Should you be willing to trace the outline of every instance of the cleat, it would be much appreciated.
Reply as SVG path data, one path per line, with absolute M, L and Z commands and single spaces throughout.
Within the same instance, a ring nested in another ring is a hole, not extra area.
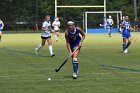
M 73 75 L 73 79 L 77 79 L 77 74 L 75 72 Z
M 38 48 L 35 48 L 35 51 L 36 55 L 40 55 L 39 54 Z
M 125 49 L 123 53 L 128 53 L 128 49 Z
M 52 54 L 51 57 L 54 57 L 55 55 L 56 54 Z

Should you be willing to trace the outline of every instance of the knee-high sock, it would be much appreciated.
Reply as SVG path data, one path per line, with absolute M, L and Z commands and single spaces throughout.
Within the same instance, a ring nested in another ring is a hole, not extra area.
M 77 58 L 73 58 L 73 63 L 72 61 L 73 65 L 73 70 L 75 74 L 78 74 L 78 63 Z
M 126 49 L 130 46 L 131 42 L 128 42 L 126 46 Z
M 122 46 L 123 48 L 123 52 L 126 48 L 126 44 L 123 44 Z
M 55 39 L 57 42 L 58 38 L 57 35 L 55 35 Z
M 49 45 L 49 50 L 51 55 L 55 54 L 53 53 L 53 49 L 52 45 Z
M 42 44 L 39 44 L 37 50 L 38 48 L 38 52 L 42 47 Z
M 108 31 L 108 35 L 111 35 L 111 29 L 109 33 Z

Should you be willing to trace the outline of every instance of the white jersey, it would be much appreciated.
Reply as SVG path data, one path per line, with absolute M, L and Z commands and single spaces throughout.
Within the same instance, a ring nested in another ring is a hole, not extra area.
M 112 25 L 113 24 L 113 20 L 109 18 L 108 20 L 107 18 L 107 25 Z
M 46 30 L 44 31 L 43 31 L 41 36 L 44 37 L 50 37 L 51 35 L 50 30 L 51 32 L 51 22 L 49 21 L 44 21 L 42 25 L 42 27 Z
M 52 23 L 52 27 L 53 26 L 55 31 L 56 31 L 60 30 L 59 26 L 60 28 L 60 21 L 55 21 Z
M 2 25 L 3 23 L 0 19 L 0 29 L 2 29 Z

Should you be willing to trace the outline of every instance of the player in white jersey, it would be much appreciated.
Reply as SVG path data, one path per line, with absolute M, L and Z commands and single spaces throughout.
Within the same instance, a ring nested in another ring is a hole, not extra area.
M 114 22 L 112 18 L 110 14 L 109 17 L 107 20 L 107 24 L 106 28 L 108 29 L 108 34 L 111 38 L 111 30 L 114 23 Z
M 39 54 L 39 50 L 45 45 L 46 41 L 47 40 L 49 47 L 49 49 L 51 57 L 53 57 L 55 55 L 53 51 L 52 43 L 51 36 L 51 32 L 49 31 L 53 30 L 51 28 L 50 15 L 46 15 L 48 16 L 45 16 L 45 20 L 42 25 L 42 31 L 43 31 L 41 36 L 42 40 L 42 42 L 43 43 L 39 44 L 38 48 L 35 48 L 35 51 L 37 55 Z
M 2 32 L 3 27 L 4 29 L 4 24 L 2 20 L 0 18 L 0 40 L 1 42 Z
M 58 17 L 56 17 L 54 23 L 53 21 L 52 25 L 54 29 L 55 42 L 56 41 L 58 41 L 58 37 L 60 34 L 59 30 L 60 32 L 60 27 L 59 29 L 60 25 L 60 22 Z

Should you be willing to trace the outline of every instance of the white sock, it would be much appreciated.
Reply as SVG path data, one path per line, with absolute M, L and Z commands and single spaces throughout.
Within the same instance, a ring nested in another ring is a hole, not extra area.
M 42 44 L 39 44 L 37 50 L 38 48 L 38 52 L 42 47 Z
M 51 55 L 55 53 L 53 53 L 53 49 L 52 45 L 49 45 L 49 50 Z
M 57 35 L 55 35 L 55 40 L 58 40 Z

